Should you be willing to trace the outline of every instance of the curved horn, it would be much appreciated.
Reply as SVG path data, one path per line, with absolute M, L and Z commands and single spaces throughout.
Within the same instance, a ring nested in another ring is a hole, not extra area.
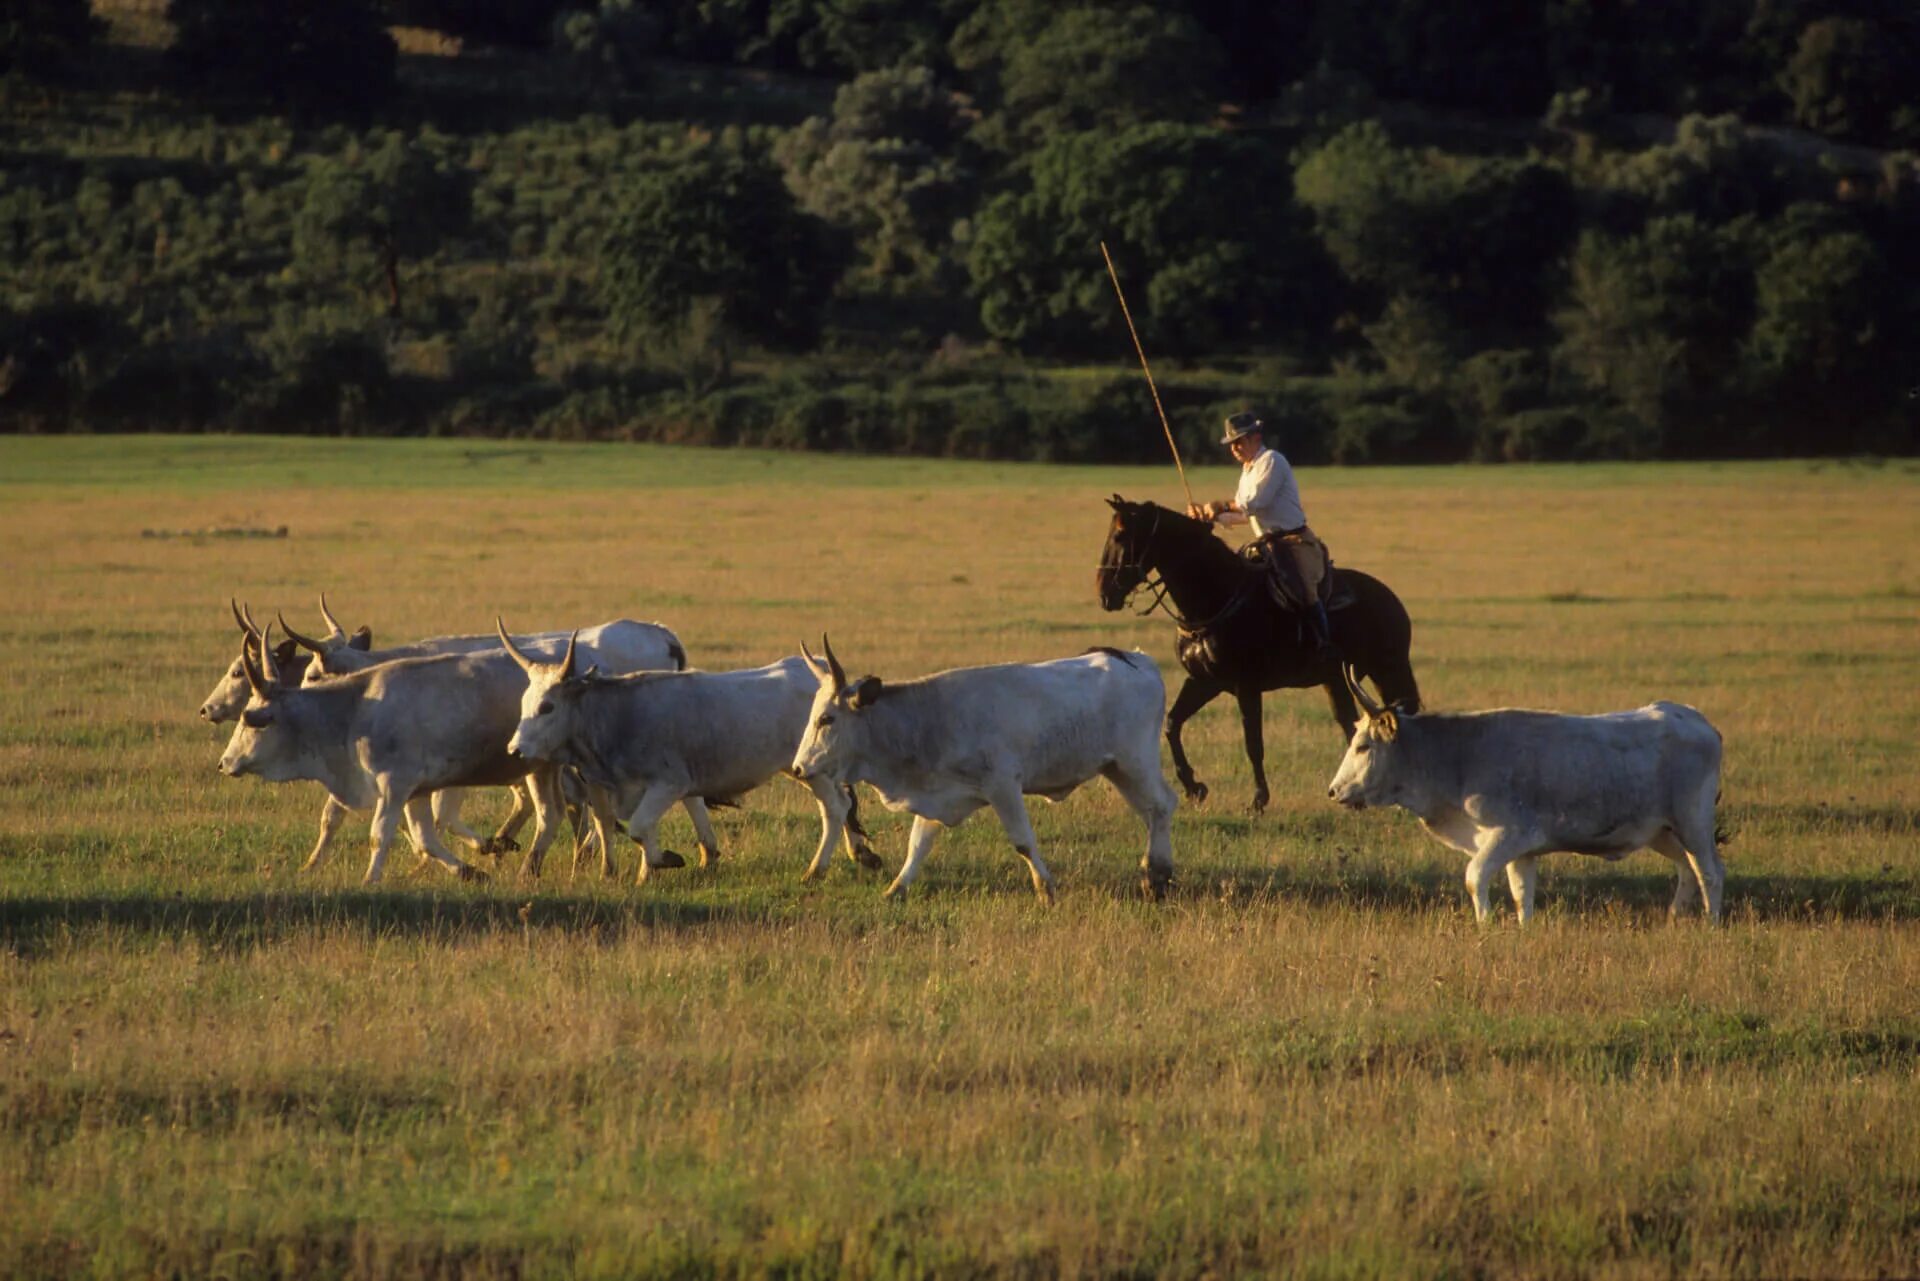
M 828 676 L 828 666 L 814 656 L 814 652 L 806 646 L 806 641 L 801 641 L 801 657 L 806 660 L 806 666 L 814 671 L 814 676 Z
M 346 635 L 345 631 L 329 610 L 324 592 L 322 592 L 319 599 L 320 609 L 324 620 L 328 626 L 330 634 L 329 639 L 344 639 Z
M 250 623 L 249 619 L 243 614 L 242 609 L 235 598 L 230 598 L 230 607 L 237 625 L 247 637 L 252 638 L 257 631 Z
M 1384 709 L 1369 697 L 1364 690 L 1353 664 L 1348 663 L 1343 665 L 1343 673 L 1350 692 L 1369 720 L 1379 717 Z
M 833 683 L 833 688 L 837 692 L 845 687 L 846 681 L 844 670 L 834 654 L 827 635 L 823 630 L 823 647 Z
M 530 671 L 537 663 L 515 645 L 504 626 L 503 620 L 496 615 L 496 629 L 505 650 L 523 670 Z
M 328 641 L 310 638 L 298 632 L 287 623 L 283 613 L 277 612 L 276 617 L 280 626 L 295 643 L 316 654 L 326 653 L 331 647 Z
M 575 666 L 577 633 L 577 629 L 570 634 L 567 648 L 562 662 L 559 680 L 564 682 L 572 678 L 575 672 Z
M 241 607 L 245 623 L 252 631 L 256 637 L 260 636 L 264 631 L 252 616 L 249 604 Z
M 244 644 L 241 660 L 249 686 L 254 694 L 264 699 L 268 694 L 268 681 L 253 660 L 252 647 Z
M 279 679 L 276 663 L 273 657 L 270 637 L 272 622 L 260 636 L 261 668 L 266 684 L 270 687 L 278 685 Z

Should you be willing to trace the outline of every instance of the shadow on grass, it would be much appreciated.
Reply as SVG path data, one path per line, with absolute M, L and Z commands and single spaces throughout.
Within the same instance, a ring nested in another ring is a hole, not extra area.
M 1244 901 L 1268 898 L 1320 907 L 1417 914 L 1439 910 L 1472 913 L 1463 875 L 1425 869 L 1298 873 L 1281 868 L 1178 877 L 1170 899 Z M 1920 921 L 1920 883 L 1904 876 L 1743 875 L 1729 868 L 1724 890 L 1724 913 L 1729 920 L 1818 922 L 1839 920 Z M 1611 911 L 1665 914 L 1673 899 L 1677 879 L 1671 872 L 1606 872 L 1557 877 L 1545 862 L 1536 893 L 1536 909 L 1578 917 L 1603 917 Z M 1495 879 L 1494 900 L 1496 916 L 1511 916 L 1512 904 L 1504 875 Z
M 732 922 L 771 920 L 780 910 L 714 904 L 643 892 L 628 898 L 510 898 L 444 895 L 428 890 L 343 890 L 311 892 L 270 892 L 220 897 L 129 893 L 0 899 L 0 944 L 31 955 L 58 942 L 89 931 L 187 938 L 223 946 L 253 946 L 331 929 L 346 929 L 374 936 L 445 939 L 527 931 L 575 934 L 583 941 L 603 946 L 635 933 L 700 929 Z

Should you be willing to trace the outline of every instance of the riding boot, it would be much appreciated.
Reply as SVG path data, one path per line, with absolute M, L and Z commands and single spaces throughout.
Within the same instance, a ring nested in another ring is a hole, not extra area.
M 1315 599 L 1307 617 L 1314 644 L 1314 656 L 1317 662 L 1329 663 L 1338 659 L 1338 652 L 1332 641 L 1329 617 L 1324 602 Z

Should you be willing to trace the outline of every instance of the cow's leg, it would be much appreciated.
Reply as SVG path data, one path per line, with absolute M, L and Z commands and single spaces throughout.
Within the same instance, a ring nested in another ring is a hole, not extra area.
M 1525 851 L 1525 844 L 1511 836 L 1504 828 L 1482 829 L 1478 839 L 1476 852 L 1469 860 L 1465 873 L 1466 886 L 1473 897 L 1476 919 L 1483 923 L 1492 915 L 1491 890 L 1493 878 Z
M 801 879 L 803 883 L 812 882 L 825 873 L 833 851 L 846 835 L 848 791 L 832 780 L 822 777 L 815 777 L 804 782 L 815 798 L 821 820 L 821 834 L 818 846 Z
M 883 898 L 896 899 L 903 898 L 912 882 L 917 876 L 921 864 L 926 856 L 941 825 L 934 820 L 916 815 L 910 833 L 907 857 L 896 877 L 883 893 Z
M 652 867 L 673 865 L 664 863 L 655 864 L 660 853 L 657 832 L 658 822 L 673 805 L 681 800 L 682 794 L 678 788 L 663 782 L 653 782 L 647 786 L 638 802 L 624 820 L 631 838 L 640 844 L 642 854 L 636 874 L 636 884 L 644 884 Z
M 689 795 L 681 799 L 681 804 L 694 828 L 699 848 L 699 866 L 706 869 L 719 859 L 720 855 L 717 839 L 706 804 L 701 797 Z
M 994 810 L 1016 850 L 1027 863 L 1035 892 L 1042 901 L 1050 905 L 1054 900 L 1052 875 L 1040 857 L 1036 835 L 1032 829 L 1024 797 L 1017 786 L 1008 785 L 994 790 L 991 800 Z
M 479 852 L 484 850 L 484 839 L 461 819 L 461 811 L 468 792 L 463 788 L 445 788 L 433 793 L 430 801 L 432 822 L 437 830 L 451 836 Z
M 1511 895 L 1515 904 L 1519 923 L 1525 926 L 1531 919 L 1534 912 L 1535 891 L 1537 882 L 1537 855 L 1529 855 L 1514 860 L 1505 867 Z
M 1262 813 L 1270 798 L 1268 783 L 1264 769 L 1263 720 L 1262 693 L 1256 684 L 1235 690 L 1241 716 L 1246 753 L 1254 776 L 1256 787 L 1252 801 L 1252 808 L 1255 814 Z
M 374 805 L 369 837 L 370 851 L 369 863 L 362 884 L 371 885 L 381 880 L 386 859 L 394 837 L 402 823 L 404 802 L 396 799 L 387 779 L 378 779 L 379 787 Z
M 484 874 L 462 861 L 445 846 L 436 830 L 432 796 L 418 796 L 408 801 L 404 808 L 404 812 L 410 835 L 424 856 L 432 858 L 464 880 L 480 879 Z
M 303 872 L 315 869 L 323 862 L 334 836 L 349 809 L 329 793 L 320 816 L 320 827 L 316 843 L 301 868 Z
M 523 781 L 508 785 L 513 806 L 494 834 L 485 840 L 480 852 L 495 856 L 519 850 L 519 844 L 516 838 L 520 830 L 535 813 L 531 790 Z
M 1716 815 L 1718 776 L 1706 780 L 1683 805 L 1674 832 L 1683 846 L 1700 890 L 1704 896 L 1706 916 L 1710 923 L 1717 924 L 1722 920 L 1724 868 L 1717 852 Z
M 1670 907 L 1670 917 L 1690 914 L 1701 905 L 1703 892 L 1706 898 L 1706 913 L 1709 921 L 1718 922 L 1724 873 L 1711 843 L 1705 845 L 1705 857 L 1696 857 L 1683 839 L 1673 831 L 1667 829 L 1651 840 L 1650 846 L 1673 861 L 1676 868 L 1676 891 Z
M 1181 733 L 1184 723 L 1224 690 L 1224 686 L 1188 675 L 1166 716 L 1165 733 L 1178 780 L 1189 800 L 1195 803 L 1204 802 L 1208 794 L 1208 788 L 1195 777 L 1183 747 Z
M 848 856 L 861 867 L 878 871 L 884 867 L 883 861 L 871 848 L 864 828 L 859 821 L 857 796 L 851 784 L 841 788 L 845 804 L 844 835 Z
M 1141 865 L 1143 871 L 1142 888 L 1149 898 L 1161 899 L 1173 879 L 1170 829 L 1171 817 L 1177 805 L 1177 797 L 1160 772 L 1156 750 L 1154 759 L 1148 765 L 1112 763 L 1102 771 L 1147 825 L 1149 837 L 1148 851 Z
M 557 767 L 544 765 L 537 768 L 523 779 L 531 801 L 533 829 L 532 841 L 522 866 L 522 878 L 536 879 L 540 876 L 546 854 L 557 834 L 564 803 L 560 791 Z

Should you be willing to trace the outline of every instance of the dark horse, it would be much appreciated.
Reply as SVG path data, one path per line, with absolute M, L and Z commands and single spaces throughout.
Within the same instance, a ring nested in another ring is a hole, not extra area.
M 1211 524 L 1151 503 L 1133 503 L 1114 495 L 1109 501 L 1115 514 L 1096 574 L 1102 608 L 1117 611 L 1144 585 L 1157 594 L 1147 610 L 1164 605 L 1178 626 L 1177 655 L 1188 676 L 1167 714 L 1166 736 L 1179 780 L 1191 800 L 1204 800 L 1208 789 L 1194 775 L 1180 742 L 1183 723 L 1218 695 L 1231 689 L 1239 703 L 1247 753 L 1256 782 L 1252 808 L 1262 810 L 1270 798 L 1265 774 L 1261 696 L 1264 690 L 1319 685 L 1327 690 L 1334 715 L 1350 739 L 1357 720 L 1357 709 L 1339 665 L 1343 661 L 1374 681 L 1387 703 L 1417 713 L 1420 697 L 1409 659 L 1411 624 L 1403 604 L 1384 583 L 1358 571 L 1335 569 L 1328 616 L 1338 661 L 1316 662 L 1310 635 L 1297 615 L 1276 605 L 1266 589 L 1266 571 L 1215 537 Z

